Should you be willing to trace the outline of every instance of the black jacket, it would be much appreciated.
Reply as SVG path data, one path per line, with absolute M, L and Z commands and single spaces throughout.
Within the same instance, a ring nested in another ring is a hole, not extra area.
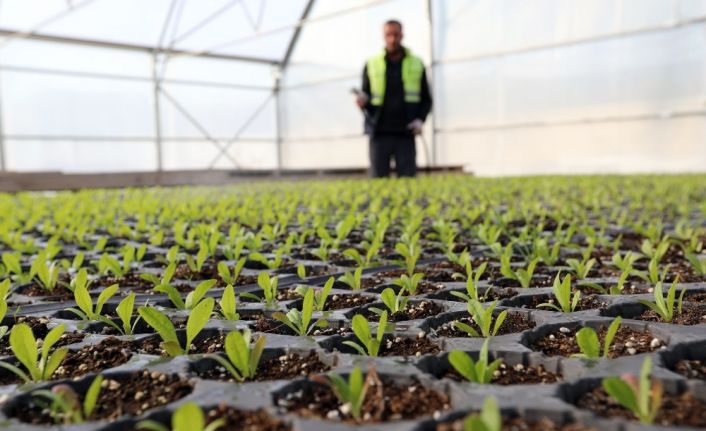
M 404 135 L 412 134 L 407 125 L 416 118 L 424 121 L 431 110 L 432 100 L 425 70 L 422 75 L 421 92 L 421 99 L 419 103 L 405 103 L 404 98 L 404 91 L 401 74 L 401 62 L 391 62 L 388 58 L 386 70 L 386 85 L 383 106 L 374 106 L 370 103 L 371 97 L 370 84 L 367 72 L 367 63 L 363 70 L 362 83 L 362 90 L 368 97 L 368 102 L 364 108 L 365 114 L 365 133 L 369 135 L 381 135 L 385 134 Z

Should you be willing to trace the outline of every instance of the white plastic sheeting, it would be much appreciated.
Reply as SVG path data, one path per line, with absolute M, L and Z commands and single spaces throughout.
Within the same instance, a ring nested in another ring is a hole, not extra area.
M 283 61 L 308 0 L 0 0 L 0 29 L 7 30 L 0 40 L 0 122 L 6 170 L 121 171 L 165 169 L 350 167 L 367 165 L 367 140 L 362 134 L 362 116 L 353 103 L 350 88 L 359 86 L 364 60 L 382 48 L 381 24 L 390 17 L 400 19 L 405 25 L 405 44 L 424 59 L 434 84 L 434 116 L 426 123 L 425 141 L 435 163 L 462 165 L 481 175 L 590 172 L 703 171 L 706 163 L 706 0 L 351 0 L 315 0 L 276 90 L 277 62 Z M 147 50 L 102 47 L 71 43 L 75 39 L 186 51 L 190 52 L 154 56 Z M 65 38 L 64 44 L 29 36 L 24 31 Z M 418 164 L 428 163 L 421 138 L 418 143 Z M 243 55 L 259 62 L 237 61 Z

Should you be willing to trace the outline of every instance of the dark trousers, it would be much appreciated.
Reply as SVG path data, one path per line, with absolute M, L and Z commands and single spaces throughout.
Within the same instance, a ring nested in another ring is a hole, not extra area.
M 398 177 L 414 177 L 416 174 L 416 154 L 415 139 L 413 135 L 372 135 L 369 141 L 369 150 L 371 169 L 371 176 L 376 178 L 389 176 L 391 159 L 394 158 Z

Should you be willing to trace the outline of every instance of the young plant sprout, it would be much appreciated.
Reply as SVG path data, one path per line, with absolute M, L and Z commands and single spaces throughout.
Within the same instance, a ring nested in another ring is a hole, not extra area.
M 335 282 L 335 277 L 329 277 L 322 289 L 314 289 L 308 286 L 299 286 L 295 289 L 296 293 L 304 297 L 309 290 L 314 290 L 314 306 L 316 311 L 324 312 L 326 306 L 326 302 Z
M 112 321 L 102 314 L 102 309 L 106 302 L 116 294 L 119 288 L 118 284 L 114 284 L 105 288 L 98 297 L 94 306 L 91 296 L 86 287 L 86 283 L 79 283 L 74 290 L 74 298 L 78 308 L 70 308 L 66 310 L 78 316 L 81 320 L 88 321 L 98 321 L 109 322 L 114 325 Z
M 634 263 L 638 261 L 642 256 L 638 254 L 635 254 L 631 251 L 629 251 L 623 255 L 619 253 L 615 253 L 612 257 L 611 264 L 623 272 L 632 272 Z
M 486 337 L 495 336 L 502 326 L 508 315 L 508 310 L 503 310 L 493 319 L 493 314 L 497 304 L 497 300 L 490 304 L 487 308 L 483 308 L 482 303 L 477 300 L 472 299 L 467 302 L 467 309 L 473 320 L 477 324 L 480 329 L 480 333 L 471 326 L 459 321 L 454 321 L 453 326 L 457 329 L 466 333 L 472 337 Z M 496 322 L 492 325 L 493 320 Z
M 59 271 L 60 269 L 56 262 L 47 262 L 45 253 L 40 253 L 31 265 L 30 273 L 33 277 L 36 276 L 36 282 L 48 292 L 53 292 L 58 285 L 59 281 Z
M 80 424 L 89 420 L 95 408 L 101 389 L 101 385 L 103 381 L 103 375 L 98 375 L 94 379 L 88 389 L 84 398 L 83 403 L 80 402 L 78 394 L 67 384 L 59 384 L 55 386 L 50 390 L 43 389 L 32 392 L 32 395 L 39 396 L 47 399 L 49 402 L 48 408 L 49 414 L 56 423 L 68 425 L 75 424 Z
M 208 321 L 213 311 L 215 300 L 212 298 L 206 298 L 193 308 L 187 320 L 186 327 L 186 341 L 185 346 L 181 346 L 174 326 L 169 318 L 155 308 L 147 306 L 139 307 L 138 312 L 148 325 L 150 325 L 159 334 L 163 341 L 160 345 L 165 352 L 171 356 L 176 356 L 188 354 L 193 341 L 203 329 Z
M 20 323 L 13 326 L 9 339 L 11 348 L 16 358 L 25 368 L 26 372 L 16 366 L 9 363 L 0 361 L 0 366 L 8 370 L 19 377 L 25 382 L 38 382 L 50 379 L 65 357 L 68 352 L 68 348 L 58 348 L 51 353 L 51 349 L 59 340 L 65 331 L 65 326 L 61 324 L 51 329 L 45 337 L 41 346 L 41 352 L 37 347 L 37 343 L 32 330 L 27 324 Z
M 374 357 L 378 356 L 379 350 L 387 330 L 387 323 L 388 317 L 386 312 L 383 312 L 380 317 L 375 337 L 372 333 L 369 322 L 363 315 L 357 314 L 352 318 L 352 329 L 360 344 L 352 341 L 345 341 L 342 343 L 353 348 L 360 354 L 364 356 L 370 356 Z
M 11 275 L 11 278 L 15 281 L 20 284 L 24 284 L 29 283 L 32 279 L 34 275 L 31 271 L 26 273 L 22 268 L 20 254 L 16 252 L 13 253 L 2 253 L 2 262 L 5 267 L 6 273 Z
M 134 292 L 130 292 L 118 305 L 116 308 L 116 313 L 121 321 L 121 325 L 117 329 L 124 335 L 133 335 L 136 326 L 140 319 L 139 315 L 133 322 L 132 317 L 134 310 L 134 304 L 136 295 Z
M 644 359 L 639 376 L 625 375 L 619 378 L 613 377 L 603 379 L 602 384 L 604 390 L 616 401 L 622 406 L 631 411 L 640 422 L 647 424 L 653 423 L 660 409 L 662 403 L 663 387 L 659 381 L 654 380 L 650 381 L 650 377 L 652 366 L 652 360 L 649 356 Z
M 404 295 L 404 289 L 400 289 L 399 293 L 395 293 L 394 289 L 390 288 L 386 288 L 381 292 L 380 297 L 381 300 L 391 314 L 394 314 L 404 312 L 407 308 L 410 296 Z M 371 307 L 370 310 L 379 315 L 381 315 L 386 311 L 376 307 Z
M 465 264 L 466 272 L 465 276 L 466 278 L 466 292 L 451 291 L 450 294 L 459 298 L 467 302 L 472 299 L 476 300 L 485 301 L 490 293 L 490 289 L 486 290 L 485 295 L 480 296 L 478 292 L 478 285 L 487 267 L 487 262 L 483 262 L 476 270 L 473 270 L 470 260 Z M 455 273 L 454 277 L 459 276 L 464 278 L 464 274 Z
M 587 260 L 571 259 L 567 259 L 566 262 L 569 266 L 578 279 L 585 279 L 593 267 L 597 262 L 595 258 L 591 258 Z
M 217 266 L 217 269 L 219 276 L 224 283 L 232 285 L 235 285 L 238 278 L 247 260 L 247 259 L 243 257 L 238 260 L 233 269 L 232 272 L 228 267 L 227 263 L 223 261 L 219 262 Z
M 293 332 L 300 336 L 307 336 L 315 328 L 320 328 L 328 326 L 328 322 L 324 319 L 318 319 L 312 322 L 312 318 L 314 310 L 314 291 L 310 288 L 306 293 L 304 297 L 301 311 L 294 309 L 289 310 L 286 314 L 279 312 L 273 313 L 272 317 L 289 327 Z
M 143 420 L 138 422 L 136 426 L 138 430 L 158 431 L 216 431 L 225 425 L 225 419 L 221 418 L 214 420 L 207 425 L 202 409 L 195 402 L 186 402 L 176 409 L 172 415 L 171 422 L 171 428 L 152 420 Z
M 353 290 L 360 290 L 362 287 L 362 273 L 364 267 L 360 266 L 355 269 L 352 273 L 347 271 L 343 275 L 338 278 L 338 280 L 349 286 Z
M 395 279 L 392 283 L 400 287 L 403 291 L 407 291 L 411 296 L 416 295 L 418 286 L 424 275 L 423 273 L 414 273 L 411 277 L 406 274 L 402 274 L 400 278 Z
M 543 303 L 538 305 L 538 307 L 543 307 L 550 308 L 563 313 L 570 313 L 575 311 L 579 304 L 581 292 L 577 290 L 572 297 L 571 279 L 571 275 L 566 275 L 562 281 L 560 281 L 560 274 L 557 274 L 553 283 L 552 290 L 557 304 L 549 303 Z
M 536 266 L 539 262 L 539 258 L 532 259 L 526 268 L 513 269 L 510 264 L 509 257 L 505 257 L 501 262 L 501 273 L 506 277 L 514 280 L 518 282 L 522 288 L 529 288 Z
M 329 385 L 338 399 L 340 403 L 350 408 L 350 414 L 355 421 L 360 421 L 362 417 L 362 409 L 369 385 L 373 380 L 380 382 L 375 372 L 372 368 L 368 373 L 364 380 L 360 367 L 354 367 L 350 372 L 347 380 L 338 374 L 330 372 L 327 376 Z M 313 379 L 316 381 L 326 382 L 326 380 L 320 379 Z
M 581 353 L 572 355 L 574 357 L 590 361 L 598 360 L 601 356 L 604 358 L 608 358 L 611 346 L 614 338 L 621 326 L 622 318 L 618 317 L 612 321 L 607 330 L 604 338 L 602 356 L 601 353 L 601 348 L 596 331 L 592 328 L 588 327 L 584 327 L 576 333 L 576 341 Z
M 257 282 L 263 293 L 262 299 L 258 296 L 248 292 L 242 293 L 241 296 L 259 302 L 261 301 L 265 303 L 267 307 L 272 308 L 277 306 L 278 279 L 276 276 L 272 277 L 266 272 L 259 272 Z
M 237 302 L 233 286 L 229 283 L 224 289 L 221 299 L 219 302 L 220 312 L 222 316 L 225 320 L 229 320 L 234 321 L 240 320 L 240 316 L 237 312 Z
M 689 262 L 693 270 L 697 275 L 702 276 L 706 275 L 706 255 L 699 254 L 693 253 L 686 253 L 685 256 Z
M 482 346 L 478 356 L 478 360 L 474 361 L 467 353 L 457 350 L 451 351 L 448 356 L 448 360 L 452 367 L 462 376 L 467 380 L 474 383 L 485 384 L 490 383 L 493 377 L 493 373 L 497 370 L 502 363 L 502 359 L 497 359 L 493 362 L 489 362 L 489 357 L 488 350 L 490 338 L 486 338 Z
M 247 328 L 241 332 L 237 331 L 232 331 L 226 336 L 224 344 L 226 358 L 217 354 L 210 354 L 205 356 L 216 361 L 228 371 L 236 381 L 241 382 L 252 379 L 255 377 L 259 362 L 266 343 L 266 336 L 259 336 L 253 340 L 251 333 Z
M 464 421 L 463 426 L 463 431 L 502 431 L 502 417 L 496 399 L 493 397 L 486 397 L 481 410 L 479 413 L 469 415 Z
M 654 288 L 654 301 L 640 300 L 639 302 L 658 314 L 662 320 L 667 323 L 671 323 L 675 316 L 675 310 L 677 315 L 682 314 L 682 310 L 683 298 L 687 290 L 683 289 L 682 290 L 677 301 L 676 297 L 676 292 L 678 276 L 673 282 L 667 293 L 667 297 L 663 297 L 663 287 L 661 281 L 656 284 Z
M 395 245 L 395 249 L 403 258 L 403 264 L 409 276 L 413 276 L 417 262 L 421 254 L 421 249 L 419 245 L 419 234 L 418 232 L 410 237 L 403 235 L 402 241 Z

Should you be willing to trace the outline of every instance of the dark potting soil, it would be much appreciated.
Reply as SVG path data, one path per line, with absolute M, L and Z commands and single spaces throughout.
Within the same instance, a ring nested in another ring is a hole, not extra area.
M 341 295 L 334 294 L 328 298 L 325 304 L 325 310 L 330 311 L 351 308 L 367 304 L 375 301 L 377 297 L 371 296 L 366 296 L 357 294 Z
M 290 328 L 281 322 L 271 318 L 259 316 L 253 327 L 254 331 L 284 335 L 298 335 Z M 329 325 L 331 326 L 320 328 L 313 328 L 310 332 L 311 336 L 345 335 L 351 333 L 350 329 L 346 327 L 339 327 Z
M 403 311 L 392 314 L 388 314 L 388 322 L 397 322 L 420 319 L 432 316 L 435 316 L 444 311 L 442 306 L 434 302 L 423 300 L 425 301 L 412 302 L 408 303 L 407 308 Z M 366 308 L 362 313 L 368 320 L 375 321 L 379 321 L 380 316 L 371 310 Z
M 18 317 L 15 324 L 18 323 L 24 323 L 30 326 L 36 339 L 44 339 L 50 330 L 47 326 L 49 320 L 45 318 L 31 317 Z M 87 334 L 76 331 L 72 332 L 66 332 L 62 335 L 54 346 L 53 348 L 65 346 L 71 344 L 77 343 L 83 340 Z M 9 342 L 9 335 L 7 335 L 0 340 L 0 355 L 13 355 Z
M 502 429 L 512 431 L 597 431 L 597 429 L 574 423 L 562 425 L 555 422 L 547 418 L 542 418 L 538 420 L 526 420 L 520 417 L 515 418 L 503 418 Z M 436 431 L 464 431 L 464 419 L 448 423 L 441 423 L 436 426 Z
M 695 379 L 706 380 L 706 361 L 702 360 L 681 360 L 675 365 L 674 370 L 678 373 L 689 379 Z
M 277 296 L 277 300 L 281 301 L 285 301 L 290 300 L 301 298 L 301 297 L 302 296 L 297 293 L 295 288 L 290 288 L 288 289 L 278 290 Z
M 435 354 L 441 351 L 439 344 L 431 340 L 422 334 L 416 338 L 400 337 L 391 338 L 383 342 L 379 352 L 379 356 L 419 356 L 427 354 Z
M 217 429 L 220 431 L 288 431 L 292 429 L 289 424 L 277 418 L 271 416 L 263 410 L 246 411 L 237 409 L 223 405 L 217 407 L 208 411 L 206 415 L 207 424 L 219 419 L 223 419 L 226 423 L 221 427 Z
M 536 365 L 528 366 L 520 364 L 513 366 L 507 364 L 503 362 L 495 372 L 491 383 L 501 385 L 532 384 L 548 384 L 557 382 L 561 380 L 561 375 L 548 371 L 541 365 Z M 452 367 L 441 377 L 452 379 L 455 381 L 466 381 L 466 379 L 462 376 Z
M 593 309 L 599 309 L 604 308 L 608 305 L 605 301 L 601 301 L 596 295 L 582 295 L 576 308 L 574 311 L 581 311 Z M 539 307 L 540 304 L 547 303 L 558 305 L 557 301 L 553 295 L 548 298 L 541 296 L 536 296 L 532 297 L 526 306 L 523 304 L 522 308 L 531 308 L 543 310 L 555 310 L 549 307 Z
M 517 313 L 508 313 L 507 317 L 496 335 L 501 335 L 519 333 L 532 328 L 536 326 L 535 322 L 531 320 L 526 315 Z M 469 337 L 469 334 L 454 327 L 453 322 L 446 322 L 435 330 L 437 336 L 452 337 Z M 465 317 L 457 320 L 470 326 L 480 334 L 480 327 L 469 317 Z M 490 327 L 492 329 L 496 319 L 494 317 Z
M 657 350 L 665 344 L 663 340 L 655 337 L 649 332 L 644 332 L 631 329 L 623 326 L 617 332 L 609 349 L 608 358 L 614 358 L 642 353 L 651 352 Z M 540 351 L 549 356 L 563 356 L 568 357 L 581 352 L 576 342 L 575 335 L 580 328 L 573 329 L 561 328 L 534 342 L 531 347 L 534 351 Z M 601 326 L 597 331 L 602 353 L 603 342 L 607 330 L 605 326 Z
M 675 314 L 672 321 L 669 323 L 679 325 L 689 325 L 706 324 L 706 305 L 701 304 L 695 305 L 689 304 L 685 302 L 682 309 L 682 313 L 678 314 L 675 306 Z M 651 310 L 648 310 L 634 318 L 640 320 L 658 322 L 664 322 L 660 316 L 655 312 Z
M 661 407 L 654 423 L 655 425 L 670 426 L 699 427 L 706 427 L 706 402 L 696 399 L 689 393 L 678 395 L 664 394 Z M 634 414 L 617 403 L 600 386 L 581 396 L 576 403 L 578 407 L 587 409 L 603 417 L 636 420 Z
M 193 391 L 193 384 L 175 374 L 171 375 L 157 372 L 150 372 L 145 370 L 134 374 L 122 375 L 114 378 L 106 377 L 103 383 L 94 411 L 88 420 L 114 420 L 125 414 L 137 416 L 154 407 L 161 406 L 182 398 Z M 53 424 L 54 422 L 48 411 L 42 407 L 47 401 L 41 397 L 34 397 L 25 403 L 14 405 L 8 416 L 14 417 L 23 422 L 34 424 Z M 83 393 L 78 396 L 83 403 Z
M 96 345 L 87 345 L 76 351 L 70 351 L 57 369 L 53 377 L 54 379 L 73 378 L 92 372 L 98 372 L 124 364 L 132 357 L 131 342 L 127 341 L 122 341 L 114 337 L 110 337 L 102 341 Z
M 61 286 L 61 284 L 56 286 L 51 292 L 47 290 L 36 282 L 30 282 L 32 283 L 18 290 L 17 293 L 32 297 L 46 297 L 61 301 L 73 300 L 74 296 L 72 292 L 67 288 Z M 68 284 L 70 280 L 66 277 L 65 283 Z
M 374 371 L 369 371 L 366 379 L 369 384 L 362 410 L 361 419 L 362 423 L 386 422 L 432 415 L 450 408 L 450 403 L 448 395 L 432 390 L 415 380 L 410 384 L 401 384 L 385 378 L 378 378 Z M 300 416 L 348 422 L 355 422 L 347 406 L 343 406 L 329 386 L 320 384 L 312 384 L 310 388 L 289 393 L 275 401 L 277 405 Z
M 296 353 L 289 353 L 273 358 L 262 360 L 258 366 L 256 376 L 252 381 L 264 381 L 290 379 L 328 371 L 331 367 L 321 362 L 316 352 L 312 351 L 308 355 L 302 356 Z M 212 367 L 197 373 L 198 377 L 206 379 L 224 381 L 235 381 L 230 373 L 222 367 L 215 360 Z
M 151 283 L 141 278 L 138 273 L 131 272 L 122 277 L 108 276 L 103 276 L 98 278 L 94 281 L 94 285 L 106 287 L 117 283 L 120 287 L 131 287 L 133 291 L 137 289 L 148 290 L 153 287 Z

